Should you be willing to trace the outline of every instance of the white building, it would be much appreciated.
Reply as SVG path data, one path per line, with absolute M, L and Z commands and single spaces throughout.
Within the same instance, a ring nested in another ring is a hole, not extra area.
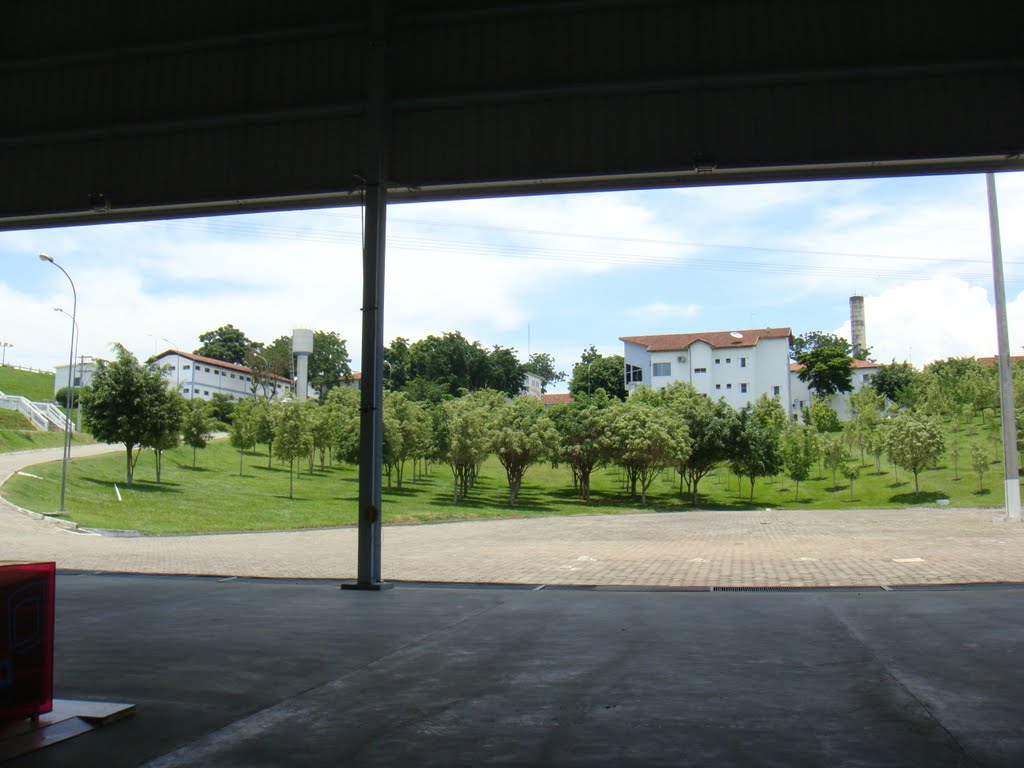
M 841 421 L 848 421 L 853 415 L 849 405 L 848 395 L 855 393 L 870 382 L 873 377 L 878 371 L 880 364 L 874 362 L 858 360 L 852 360 L 853 371 L 851 381 L 853 388 L 850 393 L 831 395 L 828 399 L 828 403 L 837 413 Z M 790 412 L 794 417 L 799 416 L 804 408 L 809 406 L 812 399 L 808 384 L 799 380 L 798 374 L 802 367 L 797 363 L 793 363 L 789 366 L 791 379 L 790 388 L 792 400 Z
M 520 393 L 521 396 L 528 396 L 537 399 L 542 399 L 544 381 L 542 377 L 532 372 L 526 372 L 524 376 L 524 383 L 523 388 Z
M 286 378 L 265 374 L 254 376 L 253 370 L 247 366 L 230 363 L 177 350 L 167 350 L 154 358 L 155 364 L 165 369 L 163 374 L 169 385 L 177 388 L 186 399 L 210 400 L 215 393 L 225 395 L 236 401 L 254 397 L 265 397 L 271 400 L 280 399 L 291 392 L 291 382 Z
M 767 328 L 749 330 L 623 337 L 626 386 L 630 391 L 640 384 L 658 390 L 680 381 L 692 384 L 697 391 L 715 399 L 724 398 L 729 405 L 738 409 L 754 401 L 762 394 L 778 398 L 787 409 L 792 401 L 789 369 L 791 328 Z
M 76 389 L 82 386 L 87 386 L 91 383 L 95 368 L 95 363 L 91 357 L 89 361 L 76 361 L 73 368 L 73 385 Z M 68 386 L 69 369 L 69 365 L 65 364 L 56 366 L 55 370 L 54 387 L 54 397 L 58 391 Z

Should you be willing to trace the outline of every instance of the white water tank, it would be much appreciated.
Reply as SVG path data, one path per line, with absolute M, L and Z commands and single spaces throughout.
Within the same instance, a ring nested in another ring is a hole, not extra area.
M 305 400 L 308 392 L 308 357 L 312 353 L 314 332 L 309 329 L 294 329 L 292 339 L 292 353 L 295 359 L 296 367 L 296 388 L 295 395 L 298 400 Z

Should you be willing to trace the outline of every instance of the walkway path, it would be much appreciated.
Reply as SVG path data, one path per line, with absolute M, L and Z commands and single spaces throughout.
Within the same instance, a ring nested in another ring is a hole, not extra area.
M 496 520 L 384 527 L 383 578 L 404 581 L 450 581 L 558 584 L 697 586 L 819 586 L 1024 581 L 1024 524 L 993 521 L 997 510 L 915 508 L 894 510 L 691 512 Z M 70 531 L 45 520 L 35 519 L 0 501 L 0 559 L 54 559 L 60 568 L 104 571 L 278 577 L 354 578 L 356 571 L 356 529 L 125 538 Z M 0 455 L 0 482 L 18 468 L 61 456 L 59 449 Z M 120 449 L 116 446 L 75 447 L 75 456 Z

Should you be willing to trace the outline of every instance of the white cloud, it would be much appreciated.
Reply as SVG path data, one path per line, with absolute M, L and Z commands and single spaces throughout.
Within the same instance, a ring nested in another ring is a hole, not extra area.
M 928 279 L 908 282 L 875 295 L 864 296 L 868 344 L 878 362 L 909 361 L 920 367 L 933 360 L 954 356 L 989 356 L 997 353 L 995 310 L 986 290 L 952 275 L 939 275 Z M 1008 299 L 1011 353 L 1019 349 L 1022 341 L 1020 330 L 1024 325 L 1024 292 Z M 850 327 L 848 321 L 834 332 L 848 338 Z
M 671 304 L 658 301 L 636 307 L 630 310 L 630 314 L 643 318 L 650 318 L 654 321 L 674 319 L 693 319 L 699 316 L 701 307 L 697 304 Z

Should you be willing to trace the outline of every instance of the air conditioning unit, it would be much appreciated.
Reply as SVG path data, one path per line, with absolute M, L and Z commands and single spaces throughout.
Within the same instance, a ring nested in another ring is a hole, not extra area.
M 688 358 L 684 355 L 679 355 L 677 358 L 677 362 L 682 363 L 686 363 Z

